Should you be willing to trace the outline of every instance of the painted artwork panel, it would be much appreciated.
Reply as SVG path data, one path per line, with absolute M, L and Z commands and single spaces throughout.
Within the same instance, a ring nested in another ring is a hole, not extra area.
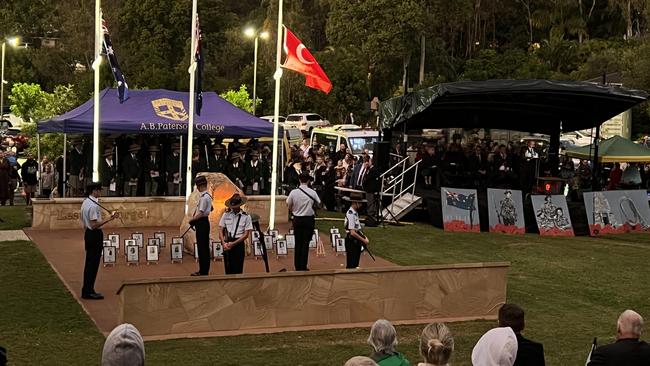
M 495 232 L 511 234 L 525 234 L 525 225 L 523 205 L 522 191 L 518 190 L 502 189 L 496 189 L 488 188 L 487 192 L 488 196 L 488 206 L 489 232 Z
M 615 190 L 617 191 L 586 192 L 583 194 L 589 227 L 590 231 L 590 235 L 595 236 L 605 234 L 616 234 L 632 232 L 650 232 L 650 208 L 647 203 L 647 195 L 645 191 L 641 190 Z
M 532 204 L 536 220 L 540 235 L 545 236 L 574 236 L 574 233 L 565 196 L 561 195 L 531 195 Z
M 456 232 L 480 232 L 480 224 L 478 206 L 477 191 L 473 189 L 465 189 L 441 187 L 441 196 L 443 219 L 443 226 L 445 231 Z

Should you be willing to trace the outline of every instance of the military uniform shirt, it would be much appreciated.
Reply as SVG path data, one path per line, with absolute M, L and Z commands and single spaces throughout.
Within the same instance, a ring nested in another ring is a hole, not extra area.
M 83 202 L 81 208 L 81 217 L 84 228 L 92 230 L 91 221 L 97 221 L 101 219 L 101 212 L 99 206 L 94 199 L 89 196 Z
M 212 199 L 210 195 L 209 195 L 207 191 L 203 191 L 205 192 L 202 192 L 197 206 L 196 211 L 201 213 L 201 217 L 205 217 L 209 216 L 209 215 L 212 210 Z
M 345 223 L 345 229 L 347 233 L 351 230 L 361 231 L 361 223 L 357 212 L 351 206 L 350 209 L 346 212 Z
M 298 217 L 309 216 L 314 216 L 315 214 L 313 207 L 314 204 L 320 204 L 320 200 L 317 193 L 305 184 L 301 184 L 300 187 L 304 192 L 297 188 L 291 191 L 286 201 L 291 210 L 293 215 Z
M 225 227 L 230 234 L 236 238 L 243 236 L 246 230 L 253 230 L 253 228 L 251 216 L 242 211 L 236 213 L 232 211 L 228 211 L 223 214 L 220 220 L 219 225 L 221 227 Z M 240 223 L 237 226 L 238 218 Z M 237 217 L 241 214 L 241 218 Z

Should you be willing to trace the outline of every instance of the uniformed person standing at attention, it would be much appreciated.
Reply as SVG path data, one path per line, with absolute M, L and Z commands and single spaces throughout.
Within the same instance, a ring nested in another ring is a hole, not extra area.
M 344 225 L 347 234 L 345 241 L 347 269 L 356 269 L 359 265 L 360 257 L 362 246 L 366 246 L 370 243 L 361 230 L 361 223 L 359 218 L 358 211 L 366 200 L 364 200 L 362 194 L 356 192 L 352 192 L 348 200 L 352 203 L 346 214 Z
M 319 206 L 321 202 L 316 192 L 307 185 L 311 177 L 305 172 L 299 176 L 300 185 L 289 193 L 287 200 L 288 209 L 293 216 L 293 226 L 295 238 L 294 267 L 296 271 L 308 271 L 307 264 L 308 264 L 309 246 L 314 231 L 315 223 L 315 215 L 314 206 Z
M 192 218 L 189 223 L 195 227 L 196 235 L 197 248 L 199 260 L 199 271 L 192 273 L 191 276 L 201 276 L 209 274 L 210 264 L 210 250 L 209 246 L 210 238 L 210 223 L 208 217 L 212 209 L 212 198 L 207 191 L 207 180 L 205 176 L 198 176 L 194 182 L 200 194 L 200 198 Z
M 94 286 L 99 267 L 103 249 L 103 233 L 101 229 L 102 226 L 117 217 L 117 213 L 113 212 L 108 220 L 102 222 L 100 207 L 98 201 L 102 188 L 101 183 L 97 182 L 93 182 L 86 187 L 89 195 L 83 202 L 81 208 L 81 217 L 85 232 L 84 237 L 85 251 L 86 251 L 83 282 L 81 297 L 84 299 L 99 300 L 105 298 L 100 294 L 95 291 Z
M 241 210 L 241 205 L 245 204 L 247 200 L 246 197 L 242 197 L 236 193 L 229 199 L 225 201 L 225 205 L 228 209 L 222 216 L 219 225 L 219 236 L 224 248 L 224 265 L 226 274 L 239 274 L 243 273 L 243 269 L 245 256 L 245 242 L 253 229 L 251 216 Z

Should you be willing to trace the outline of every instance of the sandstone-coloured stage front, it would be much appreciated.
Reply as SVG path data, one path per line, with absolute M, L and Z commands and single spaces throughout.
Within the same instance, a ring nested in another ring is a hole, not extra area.
M 432 321 L 453 321 L 496 318 L 498 308 L 506 299 L 506 292 L 508 263 L 487 263 L 405 267 L 397 266 L 379 257 L 375 263 L 368 255 L 361 255 L 361 270 L 344 270 L 345 256 L 334 252 L 323 235 L 327 255 L 318 257 L 313 249 L 310 253 L 310 272 L 292 272 L 293 260 L 291 253 L 284 258 L 269 254 L 270 274 L 265 273 L 263 260 L 247 256 L 244 275 L 225 276 L 221 261 L 212 262 L 211 277 L 189 277 L 198 266 L 191 255 L 185 254 L 182 263 L 171 263 L 168 246 L 163 249 L 159 263 L 148 265 L 143 259 L 139 265 L 127 265 L 123 252 L 119 253 L 116 266 L 100 267 L 96 289 L 107 297 L 101 301 L 80 300 L 84 258 L 83 230 L 47 230 L 27 229 L 26 233 L 37 246 L 69 290 L 105 335 L 121 321 L 135 324 L 147 340 L 276 332 L 284 331 L 368 326 L 378 318 L 386 318 L 398 324 L 414 324 Z M 148 238 L 158 231 L 173 233 L 179 230 L 174 227 L 139 229 Z M 133 229 L 114 229 L 104 233 L 118 233 L 123 238 L 131 234 Z M 289 226 L 279 226 L 280 232 L 287 232 Z M 283 268 L 289 272 L 278 273 Z
M 126 212 L 123 223 L 114 221 L 104 229 L 104 235 L 119 234 L 122 243 L 135 232 L 141 232 L 145 240 L 160 231 L 167 233 L 166 247 L 161 249 L 159 262 L 148 264 L 144 258 L 146 251 L 140 249 L 140 261 L 138 265 L 127 264 L 123 245 L 118 253 L 116 265 L 100 268 L 95 289 L 106 297 L 101 302 L 80 299 L 85 254 L 82 229 L 77 215 L 82 199 L 39 200 L 34 202 L 34 227 L 24 230 L 30 239 L 35 243 L 65 285 L 105 335 L 121 322 L 134 323 L 147 340 L 260 333 L 367 326 L 379 318 L 386 318 L 397 324 L 414 324 L 435 321 L 454 321 L 496 318 L 498 307 L 506 301 L 508 263 L 483 263 L 401 267 L 379 257 L 374 262 L 369 255 L 362 255 L 359 270 L 345 270 L 345 253 L 335 253 L 327 233 L 319 233 L 325 249 L 325 255 L 318 256 L 315 249 L 310 250 L 309 263 L 310 272 L 293 272 L 293 250 L 286 257 L 269 252 L 270 273 L 265 272 L 263 260 L 253 256 L 246 257 L 243 275 L 225 276 L 222 261 L 213 261 L 209 277 L 189 277 L 198 267 L 192 255 L 192 247 L 186 245 L 182 263 L 172 263 L 170 256 L 170 238 L 180 235 L 184 214 L 182 198 L 102 198 L 100 202 L 110 210 L 120 209 Z M 276 228 L 283 235 L 290 229 L 286 205 L 282 196 L 278 201 L 279 212 L 276 216 Z M 255 197 L 249 201 L 249 211 L 259 212 L 262 225 L 268 220 L 268 199 Z M 216 239 L 214 226 L 212 236 Z

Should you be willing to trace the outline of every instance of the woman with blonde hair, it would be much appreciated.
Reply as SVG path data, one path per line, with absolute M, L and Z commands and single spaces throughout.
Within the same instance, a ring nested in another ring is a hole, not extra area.
M 421 335 L 420 344 L 420 354 L 422 355 L 424 362 L 417 365 L 419 366 L 444 366 L 448 365 L 454 348 L 454 340 L 448 327 L 443 323 L 431 323 L 424 328 Z

